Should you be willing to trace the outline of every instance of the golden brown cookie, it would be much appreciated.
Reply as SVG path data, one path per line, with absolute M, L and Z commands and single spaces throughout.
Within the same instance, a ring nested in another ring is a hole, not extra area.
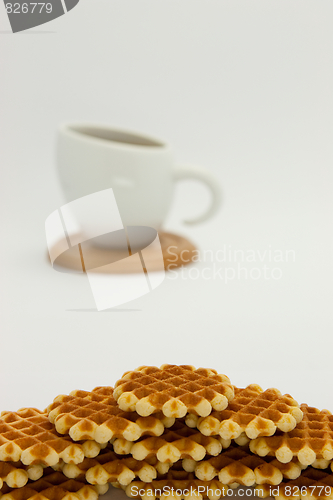
M 233 439 L 237 439 L 244 434 L 250 439 L 254 439 L 260 436 L 272 436 L 278 428 L 285 432 L 292 430 L 302 418 L 302 413 L 297 402 L 289 395 L 283 395 L 276 389 L 268 389 L 264 392 L 259 385 L 251 384 L 244 389 L 234 388 L 235 392 L 235 396 L 226 409 L 219 412 L 214 412 L 210 415 L 204 418 L 198 418 L 192 415 L 188 415 L 185 422 L 191 427 L 196 426 L 205 435 L 220 435 L 225 441 Z
M 54 427 L 49 421 L 46 413 L 33 408 L 24 408 L 16 412 L 5 411 L 1 413 L 0 420 L 0 461 L 22 462 L 25 465 L 37 465 L 52 466 L 56 464 L 61 460 L 67 463 L 77 463 L 82 462 L 85 456 L 96 456 L 100 450 L 100 445 L 94 442 L 88 441 L 82 444 L 74 443 L 67 437 L 59 436 Z
M 91 391 L 74 390 L 70 395 L 59 395 L 47 409 L 50 422 L 54 423 L 57 431 L 61 434 L 69 434 L 74 441 L 78 441 L 84 439 L 89 439 L 94 440 L 99 443 L 106 443 L 112 439 L 122 437 L 130 441 L 134 441 L 144 435 L 158 436 L 162 434 L 165 426 L 170 426 L 174 423 L 174 419 L 168 419 L 161 414 L 149 417 L 142 417 L 136 413 L 130 412 L 125 412 L 119 408 L 113 396 L 113 387 L 98 387 Z
M 251 486 L 255 484 L 267 484 L 276 485 L 281 483 L 284 478 L 295 479 L 301 474 L 302 470 L 299 464 L 294 461 L 287 464 L 282 464 L 272 457 L 268 457 L 262 458 L 252 454 L 247 446 L 233 446 L 221 452 L 218 456 L 209 458 L 198 462 L 191 460 L 183 460 L 183 467 L 189 472 L 194 472 L 197 478 L 204 481 L 209 481 L 217 478 L 221 483 L 229 485 L 237 484 L 247 486 Z
M 223 410 L 234 397 L 234 391 L 229 379 L 224 375 L 218 374 L 216 370 L 202 368 L 197 369 L 189 365 L 169 365 L 165 364 L 159 368 L 151 366 L 142 366 L 135 370 L 126 372 L 115 384 L 114 396 L 118 403 L 119 407 L 125 411 L 134 411 L 143 416 L 147 416 L 162 411 L 166 417 L 182 418 L 189 412 L 201 416 L 208 416 L 212 410 Z
M 84 500 L 97 500 L 98 496 L 106 492 L 109 486 L 97 486 L 89 485 L 85 482 L 74 479 L 69 479 L 60 472 L 56 472 L 52 469 L 48 468 L 44 472 L 44 476 L 40 479 L 34 482 L 29 482 L 21 488 L 12 489 L 5 485 L 0 490 L 1 500 Z
M 155 467 L 146 461 L 138 461 L 131 457 L 125 457 L 117 455 L 112 449 L 112 445 L 102 450 L 96 458 L 87 458 L 81 463 L 76 465 L 72 464 L 62 464 L 60 469 L 67 477 L 75 479 L 84 480 L 91 484 L 103 485 L 109 483 L 118 482 L 122 485 L 129 485 L 137 476 L 141 481 L 150 482 L 157 477 L 157 471 Z
M 291 432 L 284 433 L 279 430 L 274 436 L 258 438 L 250 442 L 250 450 L 260 456 L 275 455 L 278 460 L 283 463 L 289 463 L 295 456 L 304 467 L 315 463 L 319 460 L 327 460 L 326 467 L 333 458 L 333 415 L 327 410 L 321 410 L 311 407 L 303 403 L 300 407 L 303 413 L 303 418 Z
M 207 455 L 216 456 L 222 451 L 222 445 L 219 439 L 203 435 L 195 429 L 191 429 L 185 424 L 183 420 L 177 420 L 171 428 L 166 430 L 160 437 L 152 437 L 142 438 L 136 442 L 130 442 L 123 439 L 116 439 L 113 443 L 114 451 L 119 454 L 131 454 L 136 460 L 144 460 L 150 457 L 155 457 L 160 463 L 174 463 L 183 458 L 190 458 L 197 461 L 201 460 Z
M 318 470 L 308 466 L 296 480 L 285 480 L 280 485 L 275 487 L 268 485 L 260 485 L 255 488 L 256 496 L 263 498 L 268 497 L 272 497 L 278 500 L 296 500 L 304 499 L 313 500 L 332 500 L 333 496 L 333 476 L 330 470 Z
M 22 487 L 27 483 L 29 479 L 33 481 L 38 480 L 43 474 L 44 469 L 42 465 L 31 465 L 27 466 L 20 462 L 0 462 L 0 488 L 2 488 L 4 482 L 10 487 L 13 488 L 18 488 Z

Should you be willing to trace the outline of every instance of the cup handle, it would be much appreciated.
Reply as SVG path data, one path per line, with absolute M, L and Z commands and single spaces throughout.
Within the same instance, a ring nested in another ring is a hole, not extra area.
M 202 167 L 186 165 L 181 166 L 177 165 L 174 172 L 174 177 L 175 181 L 186 179 L 193 179 L 198 180 L 204 183 L 209 189 L 211 193 L 212 197 L 210 206 L 206 212 L 196 218 L 184 221 L 185 224 L 195 224 L 200 223 L 212 217 L 218 210 L 221 204 L 222 198 L 222 193 L 220 188 L 218 182 L 215 177 Z

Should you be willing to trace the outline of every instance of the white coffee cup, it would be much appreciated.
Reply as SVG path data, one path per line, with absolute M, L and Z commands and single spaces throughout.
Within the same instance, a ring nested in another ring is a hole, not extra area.
M 175 182 L 181 179 L 194 179 L 204 182 L 211 192 L 211 204 L 207 211 L 200 216 L 184 222 L 190 225 L 203 222 L 212 216 L 218 209 L 221 199 L 221 192 L 217 181 L 208 171 L 200 167 L 176 165 L 172 149 L 167 143 L 143 134 L 109 127 L 104 125 L 85 123 L 65 123 L 60 126 L 58 131 L 57 154 L 58 173 L 66 202 L 70 202 L 87 195 L 109 188 L 113 190 L 124 226 L 148 226 L 158 230 L 162 227 L 172 202 Z

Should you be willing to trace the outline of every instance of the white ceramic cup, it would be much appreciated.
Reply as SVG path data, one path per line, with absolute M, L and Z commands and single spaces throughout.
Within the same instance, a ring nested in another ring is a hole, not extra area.
M 164 222 L 171 204 L 176 181 L 189 178 L 203 182 L 211 190 L 211 204 L 207 211 L 200 216 L 183 222 L 190 224 L 200 223 L 211 217 L 218 209 L 221 199 L 221 192 L 217 181 L 208 171 L 200 167 L 176 165 L 171 147 L 165 142 L 140 133 L 117 129 L 102 125 L 86 123 L 67 123 L 61 125 L 58 130 L 57 157 L 58 174 L 66 202 L 70 202 L 87 195 L 109 188 L 113 190 L 124 226 L 147 226 L 159 230 Z

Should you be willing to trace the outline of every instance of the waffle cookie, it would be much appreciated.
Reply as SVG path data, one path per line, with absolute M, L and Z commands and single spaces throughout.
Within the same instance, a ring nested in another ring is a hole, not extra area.
M 304 499 L 311 500 L 333 500 L 333 477 L 332 473 L 329 469 L 324 471 L 309 467 L 295 480 L 284 481 L 278 487 L 272 487 L 268 485 L 261 485 L 256 487 L 255 490 L 256 495 L 264 498 L 269 496 L 277 499 L 278 500 L 285 500 L 289 499 L 298 500 Z
M 69 434 L 74 441 L 78 441 L 84 439 L 89 439 L 94 440 L 99 443 L 106 443 L 112 439 L 118 437 L 122 437 L 130 441 L 133 441 L 144 435 L 149 435 L 158 436 L 162 434 L 165 426 L 170 426 L 174 423 L 174 419 L 167 419 L 162 415 L 158 415 L 144 418 L 133 412 L 125 412 L 119 408 L 113 396 L 113 388 L 109 387 L 97 387 L 92 392 L 77 390 L 73 391 L 70 395 L 59 395 L 47 409 L 49 419 L 55 426 L 57 431 L 61 434 Z
M 234 391 L 229 379 L 224 375 L 220 375 L 214 370 L 201 368 L 197 369 L 189 365 L 170 365 L 164 364 L 160 368 L 149 366 L 142 366 L 134 371 L 128 371 L 115 383 L 114 397 L 117 401 L 120 408 L 125 411 L 136 411 L 139 415 L 148 416 L 160 411 L 167 417 L 182 418 L 189 412 L 202 416 L 208 416 L 212 410 L 222 410 L 228 406 L 228 402 L 234 398 Z
M 187 427 L 183 420 L 177 420 L 171 428 L 166 430 L 160 437 L 153 437 L 143 438 L 137 442 L 130 442 L 123 439 L 116 439 L 113 443 L 113 447 L 115 452 L 121 455 L 130 454 L 137 460 L 145 460 L 150 457 L 155 457 L 160 463 L 174 463 L 183 458 L 190 458 L 196 461 L 200 461 L 208 454 L 214 456 L 218 455 L 222 449 L 222 445 L 219 439 L 208 437 L 203 435 L 195 429 L 191 429 Z
M 276 435 L 269 437 L 261 437 L 250 442 L 250 448 L 252 452 L 262 456 L 271 455 L 275 455 L 278 460 L 283 463 L 289 463 L 295 455 L 304 467 L 322 460 L 332 461 L 333 457 L 333 415 L 327 410 L 321 410 L 311 407 L 303 403 L 300 407 L 303 413 L 303 420 L 291 431 L 287 433 L 277 432 Z
M 301 474 L 302 470 L 300 466 L 296 461 L 286 464 L 282 464 L 275 459 L 268 457 L 265 459 L 252 454 L 247 446 L 242 447 L 236 446 L 232 446 L 219 455 L 200 462 L 196 462 L 192 460 L 185 459 L 182 463 L 184 469 L 189 472 L 193 472 L 197 478 L 203 481 L 210 481 L 216 478 L 222 483 L 228 485 L 239 484 L 237 485 L 251 486 L 255 484 L 262 484 L 277 485 L 281 483 L 284 478 L 291 479 L 295 479 Z
M 62 464 L 59 469 L 69 478 L 84 480 L 91 484 L 97 484 L 102 485 L 118 481 L 122 485 L 127 485 L 137 477 L 142 481 L 146 482 L 150 482 L 157 477 L 157 471 L 154 466 L 145 461 L 138 461 L 131 457 L 125 457 L 116 455 L 112 450 L 112 445 L 105 449 L 95 458 L 91 459 L 87 458 L 81 463 L 76 465 L 72 464 Z M 155 459 L 155 464 L 157 463 Z
M 0 491 L 0 496 L 1 500 L 96 500 L 100 494 L 106 493 L 108 485 L 101 487 L 89 485 L 82 481 L 69 479 L 60 472 L 56 472 L 52 469 L 48 468 L 44 471 L 44 477 L 34 482 L 29 482 L 24 487 L 15 489 L 10 488 L 5 484 Z
M 21 461 L 24 465 L 37 465 L 52 466 L 56 464 L 61 460 L 67 463 L 77 463 L 82 462 L 85 456 L 96 456 L 100 450 L 100 446 L 96 443 L 89 441 L 82 444 L 74 443 L 67 437 L 59 436 L 54 427 L 47 418 L 47 414 L 33 408 L 24 408 L 16 412 L 12 412 L 6 411 L 1 413 L 0 420 L 0 461 L 5 462 L 17 462 Z
M 276 389 L 270 389 L 263 391 L 259 385 L 251 384 L 244 389 L 234 388 L 235 392 L 235 397 L 229 404 L 227 409 L 219 412 L 214 412 L 210 415 L 204 418 L 198 418 L 193 415 L 188 415 L 185 422 L 191 427 L 196 426 L 202 434 L 209 436 L 219 434 L 225 441 L 238 438 L 246 435 L 250 439 L 254 439 L 260 436 L 270 436 L 274 434 L 277 429 L 287 432 L 295 428 L 296 424 L 302 420 L 302 413 L 297 402 L 290 395 L 283 395 Z
M 21 462 L 0 462 L 0 489 L 5 482 L 9 487 L 14 488 L 21 488 L 27 483 L 29 479 L 34 481 L 39 479 L 43 474 L 43 467 L 40 465 L 34 465 L 26 466 Z

